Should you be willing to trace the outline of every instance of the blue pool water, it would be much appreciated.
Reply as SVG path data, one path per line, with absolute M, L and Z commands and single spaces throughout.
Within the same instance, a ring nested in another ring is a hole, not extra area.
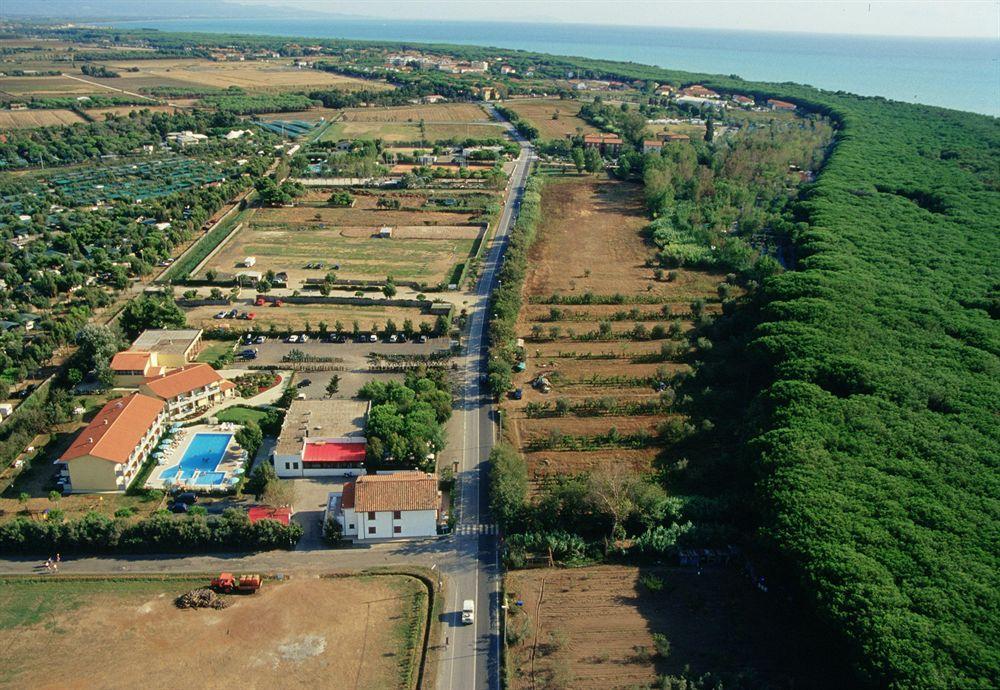
M 173 480 L 178 479 L 185 483 L 197 485 L 214 485 L 224 483 L 225 473 L 216 470 L 232 438 L 232 434 L 218 433 L 199 433 L 193 437 L 178 465 L 164 470 L 160 477 L 165 480 Z M 195 472 L 199 472 L 198 478 L 191 482 Z

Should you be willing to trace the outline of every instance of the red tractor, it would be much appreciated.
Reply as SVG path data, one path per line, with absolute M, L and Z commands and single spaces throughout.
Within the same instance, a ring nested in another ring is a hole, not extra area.
M 238 579 L 231 573 L 221 573 L 218 577 L 211 580 L 210 587 L 217 592 L 229 594 L 236 593 L 246 593 L 253 594 L 262 586 L 262 580 L 261 576 L 256 574 L 248 575 L 241 575 Z

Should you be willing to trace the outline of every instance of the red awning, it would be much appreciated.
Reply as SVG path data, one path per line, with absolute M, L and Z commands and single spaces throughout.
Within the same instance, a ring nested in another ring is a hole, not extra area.
M 359 463 L 364 461 L 366 454 L 366 443 L 362 440 L 355 442 L 338 441 L 334 442 L 306 442 L 302 457 L 303 463 L 322 462 L 347 463 Z

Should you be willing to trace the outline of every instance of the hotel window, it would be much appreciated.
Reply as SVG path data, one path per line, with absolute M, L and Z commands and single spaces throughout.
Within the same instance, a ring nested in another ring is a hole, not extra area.
M 368 528 L 368 534 L 375 534 L 376 532 L 376 527 L 372 526 L 371 526 L 369 527 Z
M 401 526 L 394 526 L 393 530 L 395 534 L 401 534 Z
M 291 469 L 298 470 L 299 468 L 299 463 L 297 462 L 293 462 L 293 468 Z
M 285 465 L 285 469 L 291 469 L 290 463 L 288 462 L 286 462 Z
M 376 514 L 374 511 L 370 511 L 369 513 L 368 511 L 368 518 L 369 520 L 373 520 L 376 519 Z
M 393 511 L 393 519 L 396 520 L 400 520 L 401 518 L 401 511 Z

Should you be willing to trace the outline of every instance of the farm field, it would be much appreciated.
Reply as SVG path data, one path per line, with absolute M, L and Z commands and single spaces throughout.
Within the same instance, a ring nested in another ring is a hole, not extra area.
M 288 273 L 289 286 L 298 287 L 308 278 L 323 278 L 331 269 L 330 264 L 340 264 L 335 274 L 343 279 L 382 280 L 389 274 L 398 280 L 415 281 L 435 285 L 449 279 L 456 264 L 467 259 L 483 226 L 476 215 L 439 211 L 382 211 L 370 209 L 308 207 L 260 209 L 244 228 L 226 244 L 204 269 L 233 274 L 246 256 L 257 258 L 256 270 Z M 374 235 L 383 224 L 392 227 L 394 235 L 390 238 L 379 238 Z M 323 268 L 305 268 L 308 263 L 323 261 Z
M 418 651 L 409 647 L 407 628 L 422 625 L 421 612 L 426 595 L 414 579 L 405 577 L 293 578 L 284 582 L 266 581 L 260 592 L 252 595 L 226 597 L 233 604 L 227 609 L 180 610 L 174 606 L 174 597 L 206 583 L 206 579 L 118 580 L 0 580 L 0 684 L 9 687 L 206 687 L 247 686 L 247 675 L 252 672 L 252 687 L 320 686 L 394 688 L 404 685 L 402 677 L 416 661 Z M 72 663 L 52 663 L 52 649 L 72 650 Z
M 53 109 L 49 110 L 42 110 L 0 111 L 0 129 L 24 129 L 51 126 L 69 125 L 84 122 L 83 118 L 70 110 Z
M 573 100 L 551 99 L 512 99 L 504 102 L 504 106 L 511 109 L 538 129 L 542 139 L 564 139 L 568 135 L 584 134 L 597 132 L 597 129 L 578 116 L 582 102 Z M 558 112 L 558 120 L 552 117 Z
M 428 123 L 446 123 L 491 122 L 490 118 L 484 110 L 476 105 L 468 103 L 446 103 L 436 104 L 375 108 L 350 108 L 341 111 L 341 122 L 372 122 L 395 123 L 409 122 L 416 123 L 422 120 Z
M 343 139 L 381 139 L 387 143 L 430 141 L 458 139 L 485 139 L 500 138 L 504 136 L 504 131 L 500 125 L 495 123 L 465 123 L 459 122 L 437 123 L 425 123 L 423 136 L 418 123 L 400 122 L 385 122 L 351 121 L 333 123 L 320 138 L 321 141 L 335 141 Z
M 357 321 L 361 330 L 382 329 L 387 320 L 393 320 L 398 327 L 402 327 L 404 321 L 410 319 L 416 329 L 423 323 L 434 325 L 435 317 L 421 313 L 421 309 L 389 306 L 364 306 L 333 304 L 285 304 L 281 307 L 255 307 L 246 302 L 234 305 L 243 310 L 255 312 L 256 316 L 253 321 L 216 320 L 212 317 L 222 309 L 217 306 L 204 306 L 186 310 L 187 321 L 190 326 L 208 329 L 227 326 L 240 332 L 252 330 L 259 333 L 268 333 L 273 325 L 276 332 L 301 331 L 307 322 L 314 330 L 324 321 L 332 331 L 337 321 L 341 322 L 345 330 L 351 331 L 353 322 Z
M 94 80 L 102 83 L 113 82 L 112 86 L 129 89 L 163 82 L 190 84 L 222 89 L 234 86 L 253 91 L 280 91 L 310 88 L 315 89 L 325 88 L 349 90 L 362 88 L 371 89 L 389 89 L 393 87 L 382 82 L 368 81 L 317 70 L 296 68 L 291 66 L 291 60 L 278 60 L 263 62 L 218 62 L 194 59 L 159 59 L 135 61 L 114 61 L 109 63 L 110 68 L 121 73 L 121 77 L 113 80 Z M 139 72 L 126 72 L 129 67 L 139 67 Z
M 511 605 L 508 620 L 508 637 L 520 640 L 508 648 L 509 687 L 515 690 L 543 687 L 569 687 L 582 690 L 594 689 L 652 687 L 660 675 L 681 676 L 687 666 L 694 677 L 704 674 L 745 674 L 756 681 L 749 687 L 783 687 L 789 684 L 788 669 L 797 666 L 800 651 L 786 624 L 776 618 L 773 610 L 733 570 L 654 569 L 625 566 L 600 566 L 565 570 L 541 569 L 508 572 L 505 585 L 509 602 L 522 601 L 522 606 Z M 644 581 L 662 588 L 653 593 Z M 660 655 L 654 634 L 659 636 L 661 650 L 667 653 Z
M 692 328 L 690 302 L 704 298 L 706 314 L 718 309 L 717 286 L 725 276 L 683 269 L 658 275 L 647 262 L 655 257 L 655 248 L 644 240 L 643 231 L 648 222 L 642 206 L 641 190 L 637 185 L 593 178 L 550 181 L 543 189 L 542 216 L 531 255 L 517 335 L 525 339 L 526 370 L 515 378 L 515 385 L 523 390 L 523 400 L 507 402 L 510 422 L 506 427 L 509 440 L 524 452 L 533 488 L 552 476 L 598 470 L 611 464 L 625 464 L 641 473 L 651 470 L 658 452 L 656 440 L 659 425 L 674 416 L 661 394 L 675 373 L 687 369 L 685 332 Z M 560 304 L 552 299 L 579 297 L 588 292 L 598 296 L 622 295 L 623 304 Z M 553 388 L 548 394 L 530 385 L 540 375 L 547 379 Z
M 63 76 L 42 76 L 40 77 L 0 77 L 0 93 L 15 98 L 36 97 L 41 98 L 45 97 L 90 95 L 96 92 L 102 92 L 102 90 L 90 84 Z

